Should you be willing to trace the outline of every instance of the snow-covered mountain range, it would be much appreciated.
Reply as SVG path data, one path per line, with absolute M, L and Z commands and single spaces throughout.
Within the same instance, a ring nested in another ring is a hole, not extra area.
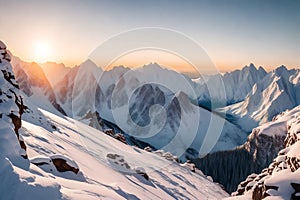
M 213 182 L 211 177 L 206 177 L 201 171 L 196 169 L 191 163 L 179 164 L 173 156 L 167 152 L 159 151 L 154 153 L 124 144 L 100 131 L 69 117 L 54 114 L 37 107 L 34 101 L 19 89 L 20 87 L 16 81 L 10 62 L 10 57 L 4 44 L 0 41 L 0 67 L 1 71 L 0 76 L 0 146 L 1 150 L 0 155 L 0 174 L 1 180 L 0 185 L 1 199 L 138 199 L 220 199 L 229 195 L 218 184 Z M 35 87 L 41 86 L 32 84 Z M 48 106 L 47 109 L 54 109 Z
M 61 64 L 49 63 L 39 67 L 49 74 L 51 68 L 57 69 L 57 74 L 65 74 L 55 77 L 52 73 L 48 78 L 56 78 L 40 87 L 47 91 L 53 91 L 47 101 L 36 98 L 42 108 L 54 112 L 47 104 L 51 104 L 55 107 L 61 106 L 61 111 L 71 117 L 78 119 L 86 118 L 86 114 L 90 112 L 98 114 L 100 118 L 118 126 L 122 132 L 157 149 L 165 147 L 172 141 L 176 142 L 176 152 L 174 147 L 172 153 L 183 158 L 205 154 L 211 151 L 228 150 L 244 143 L 248 134 L 255 127 L 272 119 L 272 117 L 284 110 L 292 108 L 299 104 L 299 70 L 289 70 L 282 66 L 275 70 L 268 73 L 261 67 L 257 68 L 252 64 L 246 66 L 241 70 L 237 70 L 220 75 L 204 75 L 197 79 L 192 79 L 179 73 L 164 68 L 155 63 L 134 70 L 120 66 L 104 72 L 89 59 L 80 65 L 73 68 L 68 68 Z M 201 148 L 212 118 L 224 119 L 224 126 L 220 132 L 213 137 L 217 138 L 209 148 Z M 22 90 L 27 91 L 29 85 L 33 85 L 28 78 L 24 78 L 18 69 L 19 63 L 13 60 L 13 65 Z M 154 116 L 165 117 L 155 121 L 159 124 L 154 125 L 150 115 L 154 107 L 158 113 Z M 223 102 L 223 107 L 217 108 L 211 112 L 210 102 Z M 197 125 L 190 119 L 199 117 Z M 180 142 L 174 140 L 174 135 L 179 135 Z M 98 123 L 93 121 L 94 127 L 101 128 Z M 181 98 L 182 102 L 177 101 L 179 93 Z M 218 90 L 224 90 L 226 95 L 220 95 L 224 92 Z M 206 85 L 214 85 L 209 89 Z M 148 128 L 157 126 L 155 130 Z M 185 134 L 179 134 L 180 130 Z M 173 84 L 175 80 L 178 84 Z M 188 110 L 181 108 L 189 108 Z
M 221 75 L 222 79 L 219 79 L 219 75 L 204 75 L 197 79 L 193 79 L 194 82 L 198 83 L 198 87 L 196 91 L 197 91 L 199 104 L 205 107 L 209 107 L 212 97 L 216 101 L 222 101 L 229 105 L 237 103 L 245 100 L 245 98 L 252 89 L 255 84 L 261 81 L 268 73 L 261 67 L 257 68 L 252 63 L 248 66 L 246 66 L 240 70 L 236 70 L 231 72 L 226 72 L 225 74 Z M 207 86 L 208 84 L 215 85 L 210 89 L 214 91 L 209 91 Z M 224 89 L 226 96 L 222 95 Z
M 245 130 L 248 131 L 260 124 L 266 123 L 271 120 L 274 116 L 287 109 L 291 109 L 300 104 L 300 96 L 299 98 L 300 90 L 300 70 L 288 70 L 285 66 L 281 66 L 273 71 L 266 75 L 252 87 L 251 91 L 247 94 L 246 98 L 242 101 L 224 108 L 220 108 L 219 110 L 227 113 L 233 121 Z
M 206 149 L 200 150 L 205 136 L 208 130 L 211 117 L 220 120 L 224 119 L 217 115 L 198 106 L 197 105 L 197 95 L 194 90 L 199 86 L 189 78 L 177 72 L 162 68 L 157 63 L 146 65 L 142 68 L 134 70 L 120 66 L 104 72 L 89 59 L 79 66 L 68 71 L 64 78 L 53 87 L 58 101 L 68 116 L 79 119 L 83 118 L 87 112 L 97 112 L 101 118 L 115 124 L 120 127 L 122 131 L 138 140 L 150 145 L 156 149 L 167 148 L 172 148 L 173 153 L 186 159 L 186 156 L 197 156 L 199 153 L 204 154 L 209 152 L 213 147 L 213 151 L 231 149 L 241 144 L 246 140 L 247 134 L 242 130 L 228 121 L 222 122 L 225 123 L 224 129 L 220 130 L 221 138 Z M 165 117 L 165 123 L 161 120 L 155 120 L 159 123 L 156 130 L 148 129 L 155 127 L 150 120 L 150 112 L 158 105 L 162 106 L 165 115 L 155 115 Z M 196 124 L 192 119 L 202 116 Z M 171 141 L 177 146 L 167 146 Z M 128 119 L 132 119 L 132 123 L 128 124 Z M 180 84 L 172 84 L 175 80 Z M 185 152 L 188 148 L 189 152 Z
M 1 102 L 10 102 L 9 106 L 5 105 L 0 116 L 9 116 L 9 112 L 13 111 L 15 117 L 4 117 L 3 127 L 12 127 L 17 139 L 8 139 L 14 141 L 7 144 L 16 152 L 12 154 L 5 144 L 3 160 L 10 160 L 3 166 L 8 166 L 7 177 L 17 177 L 12 184 L 17 184 L 26 191 L 33 184 L 39 185 L 39 190 L 50 190 L 56 198 L 77 198 L 81 196 L 88 198 L 145 198 L 144 194 L 136 190 L 136 184 L 146 189 L 147 197 L 156 199 L 158 194 L 168 198 L 179 198 L 198 199 L 198 197 L 219 199 L 227 195 L 217 184 L 210 182 L 198 169 L 195 177 L 176 162 L 178 156 L 181 162 L 191 158 L 198 168 L 218 182 L 224 185 L 227 192 L 238 191 L 232 195 L 244 195 L 236 198 L 253 198 L 260 199 L 264 195 L 276 195 L 282 198 L 295 197 L 294 186 L 297 187 L 298 179 L 288 181 L 289 186 L 282 185 L 286 178 L 275 174 L 273 178 L 277 185 L 271 188 L 276 191 L 268 192 L 267 178 L 261 179 L 266 175 L 252 175 L 236 189 L 237 185 L 251 173 L 258 173 L 270 164 L 281 148 L 289 148 L 283 140 L 292 140 L 296 143 L 298 130 L 292 134 L 288 132 L 292 123 L 299 124 L 293 119 L 298 118 L 300 99 L 300 70 L 293 69 L 289 70 L 283 66 L 267 73 L 262 67 L 256 68 L 252 63 L 242 69 L 220 75 L 204 75 L 197 79 L 192 79 L 186 76 L 153 63 L 149 64 L 137 69 L 132 69 L 120 66 L 105 72 L 91 60 L 87 60 L 78 66 L 71 68 L 66 67 L 62 64 L 51 63 L 41 64 L 25 62 L 7 53 L 5 45 L 1 43 L 1 64 L 5 63 L 1 89 L 6 96 Z M 288 167 L 279 169 L 291 169 L 284 173 L 291 177 L 297 172 L 299 161 L 296 154 L 293 158 L 286 157 L 285 163 L 293 163 Z M 149 165 L 156 163 L 160 166 L 170 164 L 164 159 L 173 160 L 170 165 L 178 174 L 164 172 L 160 174 Z M 99 176 L 94 174 L 94 167 L 116 175 L 116 179 L 109 178 L 107 183 Z M 186 184 L 191 180 L 197 182 L 197 187 L 183 186 L 189 193 L 184 193 L 178 188 L 179 180 Z M 68 173 L 62 174 L 59 163 L 68 163 Z M 203 187 L 213 187 L 214 192 L 195 192 Z M 19 184 L 37 175 L 42 176 L 28 183 L 30 186 Z M 75 159 L 77 155 L 90 158 L 93 165 L 86 165 L 87 159 Z M 84 185 L 91 189 L 84 192 L 74 192 Z M 118 179 L 123 180 L 121 186 L 110 187 Z M 154 177 L 150 185 L 156 189 L 150 188 L 145 179 Z M 195 171 L 191 162 L 183 165 Z M 127 172 L 111 171 L 115 167 Z M 48 177 L 55 177 L 58 181 L 48 181 Z M 11 89 L 6 86 L 7 82 L 15 88 Z M 176 180 L 180 176 L 190 178 Z M 71 185 L 69 178 L 77 183 Z M 155 153 L 144 152 L 144 148 Z M 281 192 L 281 185 L 287 192 Z M 11 56 L 13 73 L 10 67 Z M 161 183 L 170 184 L 167 188 Z M 211 108 L 211 102 L 217 103 Z M 135 151 L 139 155 L 131 156 Z M 26 159 L 20 161 L 20 155 Z M 123 142 L 137 147 L 130 147 Z M 22 117 L 22 127 L 19 122 Z M 208 153 L 204 158 L 198 158 Z M 25 161 L 28 156 L 30 161 Z

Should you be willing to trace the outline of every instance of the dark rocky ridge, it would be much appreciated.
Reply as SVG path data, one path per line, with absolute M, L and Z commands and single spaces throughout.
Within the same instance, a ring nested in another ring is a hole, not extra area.
M 273 162 L 266 168 L 262 170 L 259 175 L 253 174 L 251 178 L 249 175 L 246 180 L 239 184 L 237 191 L 232 194 L 233 196 L 242 195 L 247 191 L 252 190 L 252 199 L 256 200 L 257 199 L 262 199 L 268 196 L 271 196 L 270 189 L 277 191 L 279 190 L 279 186 L 273 185 L 267 185 L 266 181 L 274 172 L 278 172 L 284 170 L 289 170 L 293 173 L 300 168 L 300 160 L 296 157 L 290 156 L 287 154 L 292 146 L 298 141 L 300 140 L 299 136 L 300 132 L 291 132 L 291 126 L 295 126 L 300 123 L 300 118 L 288 126 L 288 132 L 286 137 L 283 143 L 284 147 L 278 154 L 277 158 L 273 160 Z M 300 183 L 286 181 L 286 184 L 290 184 L 294 190 L 294 191 L 291 195 L 290 199 L 295 200 L 300 198 L 296 194 L 300 192 Z
M 13 99 L 14 102 L 18 109 L 18 111 L 16 112 L 12 112 L 7 115 L 11 120 L 14 126 L 14 131 L 17 137 L 20 147 L 25 151 L 20 155 L 24 158 L 27 159 L 28 157 L 26 151 L 26 145 L 24 141 L 20 135 L 19 134 L 19 129 L 20 129 L 22 125 L 22 121 L 21 119 L 23 114 L 27 108 L 27 106 L 25 106 L 23 102 L 23 98 L 21 96 L 17 95 L 14 89 L 18 90 L 19 86 L 16 81 L 10 65 L 6 64 L 1 71 L 3 75 L 3 77 L 12 87 L 7 90 L 8 91 L 2 91 L 1 89 L 1 95 L 5 95 L 7 99 Z M 7 62 L 9 63 L 11 60 L 10 56 L 3 42 L 0 41 L 0 50 L 1 52 L 0 63 Z M 0 103 L 3 103 L 7 102 L 5 98 L 1 99 Z M 1 119 L 2 117 L 2 112 L 1 114 Z
M 215 181 L 225 186 L 226 191 L 230 193 L 236 190 L 238 185 L 241 181 L 245 180 L 248 175 L 252 173 L 257 173 L 269 165 L 269 164 L 276 156 L 278 152 L 282 149 L 284 145 L 284 141 L 285 137 L 275 136 L 275 137 L 262 134 L 258 134 L 259 130 L 254 128 L 252 132 L 249 136 L 245 144 L 233 150 L 211 153 L 202 158 L 192 160 L 201 171 L 207 175 L 212 176 Z

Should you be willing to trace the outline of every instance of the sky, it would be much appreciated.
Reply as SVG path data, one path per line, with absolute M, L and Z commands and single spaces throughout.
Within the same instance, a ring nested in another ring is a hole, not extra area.
M 145 27 L 158 27 L 172 30 L 182 33 L 200 45 L 220 71 L 228 71 L 241 68 L 250 63 L 263 67 L 270 70 L 280 65 L 285 65 L 290 68 L 299 68 L 300 64 L 298 57 L 300 53 L 300 1 L 288 0 L 197 0 L 180 1 L 176 0 L 148 1 L 126 0 L 113 0 L 109 1 L 93 0 L 72 0 L 32 1 L 0 0 L 0 39 L 5 42 L 12 53 L 24 60 L 42 62 L 48 61 L 62 62 L 69 66 L 73 66 L 82 62 L 102 43 L 117 34 L 133 29 Z M 191 70 L 189 65 L 179 57 L 168 52 L 142 50 L 135 55 L 128 54 L 113 63 L 136 67 L 149 62 L 156 62 L 184 71 Z

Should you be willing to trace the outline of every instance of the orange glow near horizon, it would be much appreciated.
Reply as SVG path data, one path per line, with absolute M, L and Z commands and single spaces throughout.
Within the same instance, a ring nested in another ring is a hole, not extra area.
M 47 38 L 36 41 L 33 41 L 21 48 L 20 49 L 21 43 L 8 42 L 4 41 L 13 55 L 18 57 L 22 60 L 28 62 L 44 63 L 49 61 L 63 64 L 68 67 L 72 67 L 79 65 L 87 59 L 89 50 L 92 47 L 85 49 L 86 54 L 80 54 L 80 52 L 70 48 L 70 52 L 61 51 L 63 44 L 61 43 L 54 43 L 53 40 Z M 113 62 L 107 69 L 111 69 L 112 67 L 121 65 L 132 68 L 142 67 L 144 65 L 155 62 L 164 67 L 171 69 L 175 71 L 184 73 L 193 77 L 199 76 L 198 72 L 192 65 L 182 58 L 169 52 L 158 50 L 141 50 L 126 54 Z M 245 65 L 249 65 L 252 61 L 256 67 L 262 66 L 266 71 L 270 71 L 279 66 L 285 64 L 287 68 L 291 69 L 294 68 L 300 68 L 293 63 L 285 63 L 279 58 L 272 61 L 274 62 L 268 62 L 268 60 L 260 60 L 253 58 L 249 59 L 237 56 L 233 57 L 227 52 L 220 55 L 218 53 L 210 58 L 214 63 L 217 69 L 221 72 L 227 72 L 243 68 Z M 29 43 L 29 39 L 24 41 Z M 245 60 L 249 60 L 249 62 L 245 62 Z
M 174 54 L 165 51 L 159 50 L 138 50 L 140 51 L 135 51 L 122 56 L 110 64 L 105 70 L 108 70 L 113 68 L 113 67 L 122 65 L 126 67 L 135 68 L 141 67 L 147 64 L 152 63 L 156 63 L 162 66 L 175 71 L 184 73 L 190 75 L 197 75 L 199 74 L 195 68 L 189 63 L 180 57 Z

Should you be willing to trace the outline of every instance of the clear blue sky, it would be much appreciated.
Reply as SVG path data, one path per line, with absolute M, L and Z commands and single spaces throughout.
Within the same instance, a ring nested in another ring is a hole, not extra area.
M 65 63 L 69 65 L 78 64 L 86 58 L 92 50 L 108 38 L 120 32 L 139 27 L 149 27 L 153 26 L 174 29 L 187 35 L 199 43 L 221 70 L 228 70 L 241 67 L 252 62 L 270 69 L 282 64 L 295 68 L 300 66 L 300 1 L 294 0 L 218 0 L 178 1 L 174 0 L 156 1 L 115 0 L 109 1 L 92 0 L 80 1 L 73 0 L 31 1 L 0 0 L 0 37 L 9 47 L 14 54 L 26 60 L 34 60 L 36 56 L 37 46 L 45 43 L 48 49 L 44 59 Z

